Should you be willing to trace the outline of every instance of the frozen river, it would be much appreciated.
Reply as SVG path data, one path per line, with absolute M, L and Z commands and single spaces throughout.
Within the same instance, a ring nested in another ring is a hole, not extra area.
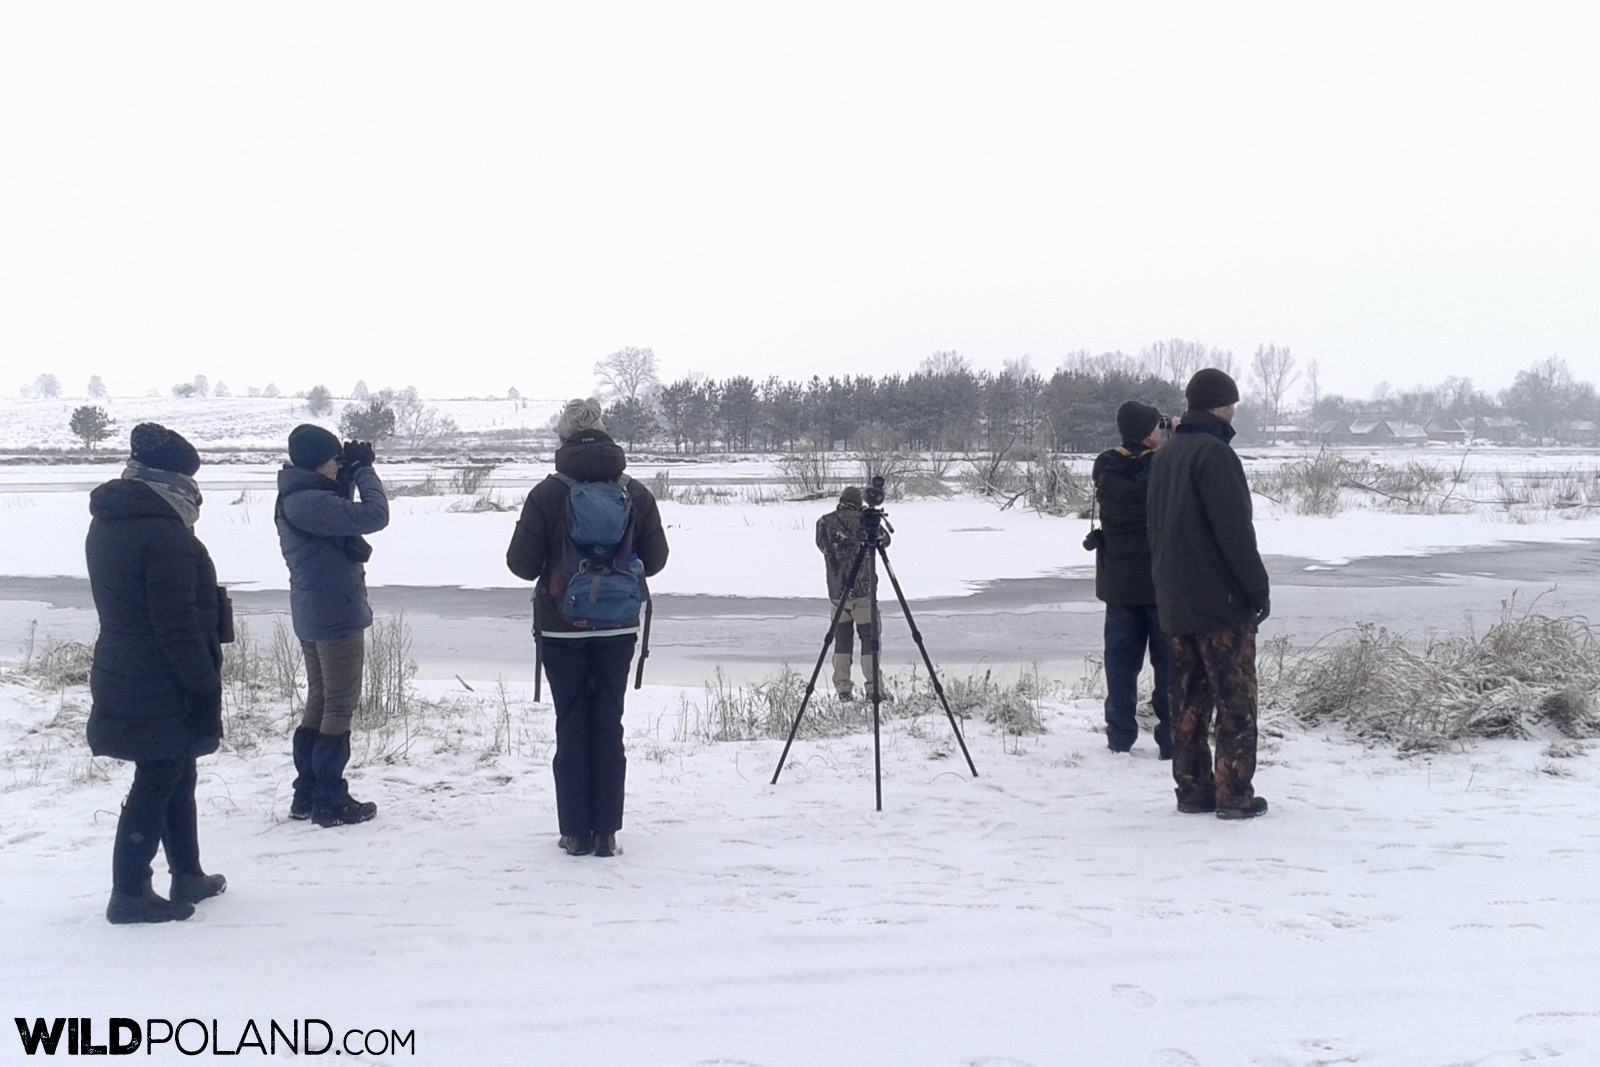
M 1487 630 L 1513 595 L 1519 611 L 1534 603 L 1546 615 L 1593 615 L 1600 602 L 1600 543 L 1589 542 L 1503 545 L 1418 556 L 1372 557 L 1333 567 L 1289 557 L 1267 557 L 1273 583 L 1273 615 L 1264 628 L 1265 635 L 1287 634 L 1300 646 L 1362 621 L 1415 634 Z M 998 581 L 965 596 L 917 598 L 917 574 L 894 562 L 928 649 L 942 673 L 988 664 L 1006 672 L 1034 663 L 1048 676 L 1071 679 L 1082 671 L 1084 656 L 1100 649 L 1101 608 L 1088 577 L 1046 577 Z M 658 595 L 647 681 L 696 686 L 721 665 L 734 681 L 761 679 L 785 662 L 809 672 L 821 648 L 829 607 L 824 599 L 663 595 Z M 513 678 L 531 675 L 528 590 L 384 586 L 372 589 L 373 608 L 381 614 L 404 609 L 413 634 L 413 654 L 422 677 Z M 87 584 L 82 578 L 0 578 L 0 658 L 13 658 L 32 620 L 59 639 L 92 640 L 96 624 Z M 286 590 L 234 591 L 236 609 L 260 637 L 271 632 L 271 618 L 287 612 Z M 895 672 L 920 661 L 912 636 L 890 598 L 886 606 L 885 665 Z

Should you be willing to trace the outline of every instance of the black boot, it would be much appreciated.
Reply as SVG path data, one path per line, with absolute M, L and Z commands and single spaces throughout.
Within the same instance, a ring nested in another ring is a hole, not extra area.
M 174 900 L 170 901 L 156 894 L 147 877 L 142 886 L 132 891 L 113 889 L 106 910 L 106 919 L 113 924 L 154 923 L 185 920 L 192 916 L 195 910 L 192 904 Z
M 293 797 L 289 811 L 289 818 L 296 820 L 307 820 L 312 816 L 315 779 L 312 763 L 312 754 L 318 734 L 316 730 L 306 727 L 295 729 L 292 740 L 292 755 L 297 776 L 293 784 Z
M 327 827 L 364 822 L 376 817 L 377 805 L 371 802 L 359 802 L 350 796 L 343 774 L 350 755 L 350 735 L 345 733 L 335 736 L 320 734 L 316 737 L 312 755 L 312 765 L 316 782 L 313 798 L 312 820 L 320 827 Z
M 183 874 L 173 873 L 171 879 L 169 897 L 173 903 L 194 904 L 224 892 L 226 888 L 226 878 L 220 874 Z

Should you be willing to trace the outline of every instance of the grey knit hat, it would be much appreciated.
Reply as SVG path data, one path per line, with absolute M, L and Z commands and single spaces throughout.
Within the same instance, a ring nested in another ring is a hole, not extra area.
M 557 435 L 563 441 L 585 430 L 606 430 L 601 404 L 596 398 L 571 399 L 565 406 L 559 418 L 557 426 Z

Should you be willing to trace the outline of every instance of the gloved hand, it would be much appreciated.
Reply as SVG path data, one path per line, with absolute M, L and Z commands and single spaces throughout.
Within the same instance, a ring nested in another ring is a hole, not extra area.
M 372 466 L 375 462 L 375 452 L 371 443 L 357 441 L 346 441 L 343 446 L 342 460 L 346 468 L 353 469 L 364 466 Z
M 1254 625 L 1258 627 L 1270 616 L 1270 599 L 1264 599 L 1260 604 L 1255 607 L 1254 621 Z

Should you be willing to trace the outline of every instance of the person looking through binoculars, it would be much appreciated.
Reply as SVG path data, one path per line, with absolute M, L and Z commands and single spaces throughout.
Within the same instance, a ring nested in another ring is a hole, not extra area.
M 301 724 L 293 734 L 292 749 L 296 775 L 290 818 L 313 820 L 320 828 L 363 822 L 375 817 L 377 804 L 352 799 L 343 775 L 350 756 L 350 726 L 360 699 L 364 660 L 364 632 L 374 622 L 366 591 L 364 565 L 373 552 L 364 535 L 384 529 L 390 520 L 386 491 L 373 466 L 376 458 L 371 443 L 341 442 L 332 432 L 312 424 L 301 424 L 288 437 L 289 462 L 279 471 L 275 520 L 282 552 L 290 574 L 290 604 L 293 629 L 301 644 L 307 671 L 307 697 Z
M 1137 687 L 1147 648 L 1154 677 L 1153 708 L 1157 722 L 1154 733 L 1160 759 L 1168 760 L 1172 754 L 1169 722 L 1167 648 L 1159 622 L 1147 522 L 1147 483 L 1151 462 L 1173 422 L 1153 407 L 1131 400 L 1122 405 L 1115 416 L 1122 444 L 1097 456 L 1091 474 L 1101 525 L 1084 540 L 1085 548 L 1096 551 L 1095 593 L 1105 604 L 1104 635 L 1104 667 L 1107 691 L 1104 707 L 1106 742 L 1112 752 L 1125 753 L 1131 750 L 1140 732 L 1136 721 Z

